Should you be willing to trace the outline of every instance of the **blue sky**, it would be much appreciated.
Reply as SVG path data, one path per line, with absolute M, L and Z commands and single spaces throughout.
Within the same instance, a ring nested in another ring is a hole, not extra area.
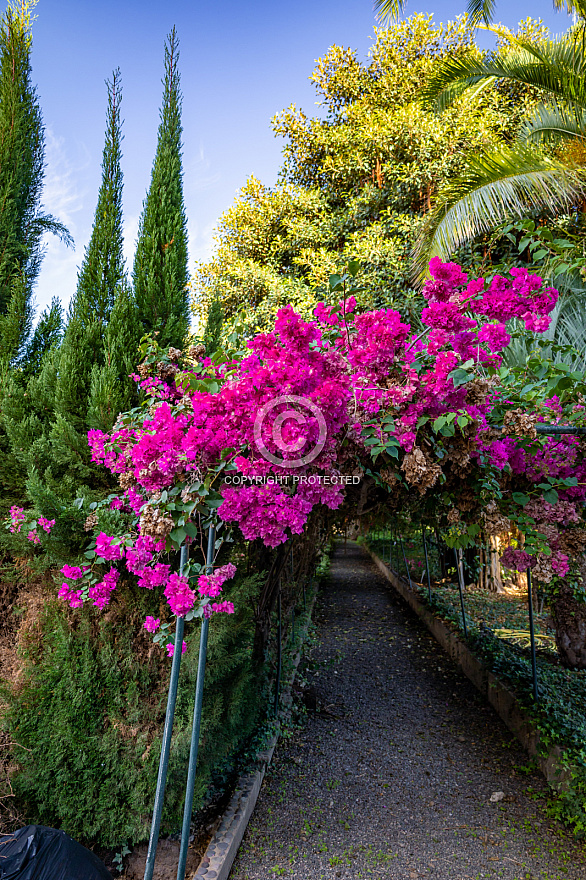
M 180 64 L 183 98 L 185 197 L 189 226 L 191 267 L 211 254 L 214 226 L 251 173 L 268 185 L 274 185 L 281 161 L 282 140 L 274 138 L 269 121 L 276 112 L 294 102 L 310 114 L 315 111 L 315 94 L 308 80 L 316 59 L 334 44 L 352 47 L 365 59 L 371 44 L 375 21 L 371 0 L 303 0 L 282 4 L 260 0 L 241 2 L 203 3 L 192 0 L 171 2 L 144 0 L 39 0 L 33 31 L 33 78 L 37 86 L 46 129 L 47 165 L 44 199 L 45 208 L 67 224 L 75 240 L 75 252 L 50 240 L 36 291 L 40 308 L 56 294 L 66 307 L 76 287 L 76 274 L 90 235 L 100 178 L 106 107 L 105 80 L 118 65 L 122 72 L 124 134 L 123 153 L 126 264 L 131 268 L 139 216 L 148 184 L 156 144 L 165 36 L 174 24 L 178 30 L 181 55 Z M 566 29 L 568 16 L 554 12 L 552 0 L 514 0 L 498 3 L 496 19 L 511 27 L 526 16 L 541 17 L 556 34 Z M 433 13 L 436 21 L 448 21 L 464 11 L 467 0 L 410 0 L 405 13 Z

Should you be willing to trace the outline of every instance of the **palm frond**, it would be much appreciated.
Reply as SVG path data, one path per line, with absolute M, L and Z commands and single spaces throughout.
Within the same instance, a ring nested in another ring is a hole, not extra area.
M 420 281 L 425 275 L 429 260 L 437 255 L 445 259 L 463 244 L 480 234 L 494 228 L 498 223 L 511 216 L 522 217 L 535 208 L 545 208 L 554 212 L 569 207 L 586 192 L 586 172 L 575 165 L 548 157 L 537 147 L 517 143 L 511 147 L 503 147 L 486 152 L 470 160 L 464 172 L 446 186 L 439 194 L 436 206 L 428 216 L 415 249 L 414 271 Z
M 486 58 L 480 57 L 476 49 L 466 54 L 447 58 L 433 71 L 422 93 L 423 103 L 434 104 L 440 111 L 447 108 L 469 88 L 488 78 L 508 80 L 543 90 L 555 99 L 564 103 L 586 108 L 586 55 L 582 42 L 567 38 L 556 41 L 545 41 L 538 45 L 523 39 L 513 38 L 511 48 L 497 56 Z
M 374 0 L 374 9 L 377 18 L 381 24 L 385 24 L 397 21 L 406 6 L 407 0 Z
M 576 13 L 579 18 L 586 19 L 586 0 L 553 0 L 555 9 L 562 11 L 564 10 L 569 14 Z
M 469 0 L 467 11 L 470 21 L 474 25 L 483 20 L 487 25 L 493 18 L 496 6 L 496 0 Z
M 520 139 L 531 142 L 544 142 L 552 144 L 575 138 L 586 138 L 586 111 L 579 107 L 572 108 L 554 103 L 550 105 L 540 105 L 535 108 L 531 116 L 524 122 L 520 132 Z

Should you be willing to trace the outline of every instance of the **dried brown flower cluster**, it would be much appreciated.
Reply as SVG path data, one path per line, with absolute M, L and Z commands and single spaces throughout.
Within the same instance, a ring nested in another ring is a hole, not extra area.
M 481 519 L 484 531 L 488 536 L 497 536 L 510 532 L 511 528 L 511 521 L 499 511 L 497 504 L 495 500 L 491 500 L 484 509 L 481 514 Z
M 455 475 L 463 477 L 467 475 L 471 468 L 470 449 L 469 442 L 466 438 L 454 437 L 450 443 L 446 450 L 446 456 L 447 460 L 450 464 Z
M 557 540 L 560 551 L 574 558 L 581 556 L 584 552 L 586 548 L 586 530 L 582 528 L 568 528 L 560 531 Z M 541 532 L 541 525 L 539 528 Z
M 179 367 L 175 364 L 166 364 L 162 362 L 157 362 L 156 369 L 157 367 L 157 376 L 167 383 L 173 381 L 176 375 L 179 371 Z
M 409 484 L 415 486 L 422 496 L 429 488 L 433 487 L 439 478 L 442 472 L 441 467 L 426 456 L 422 449 L 418 446 L 414 446 L 413 450 L 404 457 L 401 467 Z
M 92 531 L 98 524 L 98 516 L 94 513 L 90 513 L 86 519 L 84 526 L 84 531 L 88 532 Z
M 538 436 L 535 427 L 538 417 L 536 413 L 528 413 L 518 408 L 505 413 L 503 421 L 503 433 L 512 434 L 516 436 L 534 439 Z
M 129 470 L 124 472 L 119 475 L 118 480 L 120 487 L 124 490 L 131 488 L 137 482 L 133 472 Z
M 479 504 L 479 500 L 473 489 L 469 488 L 468 486 L 464 486 L 459 490 L 458 499 L 458 505 L 461 512 L 469 512 L 477 508 Z
M 478 405 L 484 402 L 487 396 L 500 382 L 499 377 L 495 376 L 493 377 L 479 377 L 467 384 L 466 388 L 467 392 L 466 397 L 466 403 L 472 405 Z
M 205 345 L 198 343 L 200 344 L 190 346 L 187 350 L 187 357 L 193 360 L 198 360 L 205 356 Z
M 140 535 L 150 535 L 156 541 L 165 540 L 174 527 L 174 523 L 172 518 L 149 504 L 143 508 L 140 518 Z
M 398 481 L 398 476 L 393 468 L 388 467 L 384 468 L 380 472 L 380 477 L 383 482 L 388 486 L 393 487 Z
M 554 575 L 551 565 L 550 557 L 546 556 L 543 554 L 538 554 L 536 563 L 531 570 L 532 578 L 537 582 L 543 584 L 550 583 Z

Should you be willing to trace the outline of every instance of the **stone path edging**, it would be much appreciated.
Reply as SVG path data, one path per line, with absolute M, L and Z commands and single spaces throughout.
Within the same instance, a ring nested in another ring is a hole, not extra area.
M 545 756 L 539 731 L 523 710 L 514 694 L 491 672 L 487 670 L 469 648 L 445 622 L 435 616 L 431 610 L 421 601 L 416 592 L 380 559 L 367 545 L 363 545 L 381 572 L 417 615 L 438 642 L 492 706 L 509 729 L 538 764 L 549 785 L 555 790 L 564 789 L 572 777 L 572 767 L 564 763 L 564 750 L 558 746 L 548 747 Z
M 218 828 L 211 840 L 200 864 L 189 880 L 227 880 L 244 834 L 257 801 L 266 771 L 271 762 L 278 740 L 280 732 L 277 728 L 266 749 L 256 757 L 257 769 L 241 776 Z M 292 662 L 292 674 L 281 696 L 281 717 L 292 702 L 291 690 L 302 654 L 309 625 L 318 590 L 316 585 L 309 602 L 306 622 L 300 631 L 300 644 L 299 649 Z

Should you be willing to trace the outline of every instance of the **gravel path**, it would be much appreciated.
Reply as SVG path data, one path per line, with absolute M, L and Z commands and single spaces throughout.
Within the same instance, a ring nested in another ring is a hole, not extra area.
M 461 880 L 485 877 L 586 880 L 586 850 L 545 814 L 545 784 L 541 776 L 528 767 L 529 759 L 491 708 L 487 706 L 402 601 L 389 592 L 387 584 L 363 549 L 349 543 L 346 554 L 342 545 L 333 556 L 330 582 L 316 605 L 317 640 L 308 657 L 305 674 L 310 686 L 305 700 L 318 711 L 310 711 L 305 725 L 279 746 L 230 876 L 231 880 L 281 877 L 314 880 L 374 878 L 397 880 L 425 877 Z

